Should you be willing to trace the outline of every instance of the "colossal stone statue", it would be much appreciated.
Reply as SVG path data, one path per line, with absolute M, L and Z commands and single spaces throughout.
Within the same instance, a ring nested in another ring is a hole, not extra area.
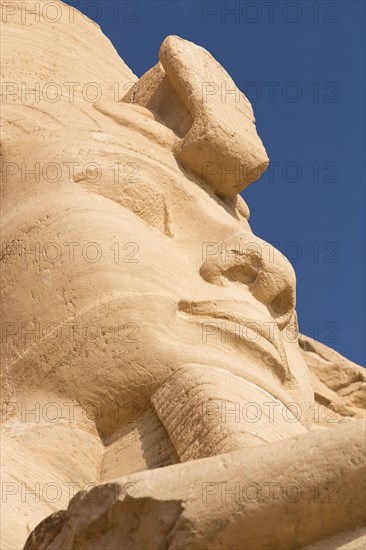
M 162 42 L 158 64 L 137 80 L 95 24 L 61 2 L 53 2 L 59 17 L 51 19 L 44 0 L 31 9 L 22 2 L 2 3 L 4 21 L 2 166 L 3 196 L 3 410 L 2 444 L 4 472 L 2 498 L 4 509 L 2 548 L 46 549 L 155 549 L 168 548 L 293 549 L 316 543 L 318 548 L 358 548 L 362 544 L 363 490 L 363 440 L 362 433 L 364 369 L 297 332 L 295 274 L 283 254 L 251 233 L 248 207 L 239 194 L 262 174 L 269 162 L 256 128 L 252 107 L 226 72 L 205 49 L 171 35 Z

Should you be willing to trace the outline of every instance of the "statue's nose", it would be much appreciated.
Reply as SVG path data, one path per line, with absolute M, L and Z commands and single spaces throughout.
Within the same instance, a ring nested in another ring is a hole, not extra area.
M 216 246 L 207 247 L 200 273 L 207 282 L 223 286 L 229 286 L 234 283 L 239 283 L 246 286 L 253 296 L 267 308 L 281 330 L 290 322 L 296 305 L 296 279 L 294 271 L 289 261 L 276 249 L 270 244 L 260 240 L 252 234 L 243 232 L 230 238 Z

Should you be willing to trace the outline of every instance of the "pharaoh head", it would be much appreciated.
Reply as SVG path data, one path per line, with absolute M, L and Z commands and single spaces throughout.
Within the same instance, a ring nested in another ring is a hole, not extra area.
M 307 433 L 314 394 L 307 367 L 298 347 L 295 272 L 281 253 L 251 232 L 248 207 L 240 194 L 263 173 L 269 161 L 257 132 L 252 107 L 226 72 L 205 49 L 172 35 L 161 43 L 158 63 L 138 80 L 94 24 L 61 2 L 50 3 L 57 12 L 53 20 L 45 0 L 29 8 L 26 2 L 4 2 L 3 95 L 2 167 L 3 371 L 3 418 L 1 446 L 6 456 L 2 499 L 6 506 L 2 547 L 19 548 L 39 521 L 25 548 L 61 548 L 113 546 L 155 547 L 205 547 L 214 540 L 223 547 L 299 547 L 340 530 L 349 530 L 362 519 L 361 437 L 355 427 L 329 431 L 331 436 Z M 294 476 L 305 490 L 302 502 L 232 500 L 224 506 L 219 492 L 210 504 L 202 500 L 201 485 L 220 480 L 239 486 L 243 480 L 276 481 L 275 485 L 293 484 Z M 344 496 L 329 508 L 327 499 L 313 499 L 314 479 L 320 487 L 338 484 Z M 127 481 L 139 490 L 131 508 L 120 489 Z M 347 375 L 357 405 L 359 372 L 351 365 Z M 104 486 L 99 501 L 87 501 L 94 483 Z M 331 400 L 337 394 L 319 381 L 321 397 Z M 353 411 L 343 406 L 344 416 Z M 347 376 L 339 384 L 343 391 Z
M 111 51 L 109 60 L 89 51 L 86 39 L 97 30 L 84 20 L 82 25 L 66 27 L 72 47 L 61 55 L 57 70 L 39 55 L 27 75 L 24 63 L 14 67 L 19 81 L 27 80 L 27 89 L 7 88 L 4 158 L 5 162 L 4 229 L 6 271 L 9 283 L 3 298 L 11 303 L 6 310 L 9 393 L 31 401 L 42 393 L 49 398 L 70 400 L 82 408 L 92 404 L 104 413 L 133 401 L 138 417 L 152 406 L 168 432 L 173 409 L 179 403 L 181 417 L 213 400 L 269 402 L 286 409 L 294 402 L 302 413 L 292 421 L 271 425 L 264 421 L 239 433 L 236 427 L 204 448 L 211 453 L 272 440 L 306 430 L 308 406 L 313 396 L 306 366 L 298 350 L 294 271 L 283 255 L 251 232 L 248 207 L 239 193 L 260 176 L 269 164 L 266 152 L 257 132 L 252 106 L 218 62 L 203 48 L 174 36 L 167 37 L 160 47 L 159 62 L 138 80 L 104 41 L 102 51 Z M 95 420 L 101 437 L 111 437 L 117 427 L 108 414 L 98 414 Z M 202 448 L 181 449 L 179 436 L 175 444 L 180 459 L 202 457 Z M 39 77 L 39 65 L 46 66 L 47 77 Z M 221 421 L 211 418 L 214 428 Z M 98 34 L 94 42 L 104 39 Z

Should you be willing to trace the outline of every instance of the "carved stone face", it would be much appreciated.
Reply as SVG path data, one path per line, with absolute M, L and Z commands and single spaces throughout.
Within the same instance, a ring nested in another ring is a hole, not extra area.
M 47 130 L 18 147 L 18 162 L 30 165 L 55 159 L 62 168 L 62 179 L 42 176 L 23 184 L 19 173 L 7 188 L 6 241 L 21 241 L 22 254 L 9 256 L 8 268 L 13 285 L 13 306 L 6 319 L 17 324 L 20 314 L 25 323 L 38 323 L 40 333 L 36 341 L 26 336 L 10 343 L 11 387 L 19 395 L 38 393 L 40 381 L 45 392 L 73 400 L 85 406 L 91 403 L 106 411 L 120 403 L 133 401 L 142 412 L 152 396 L 172 374 L 186 364 L 229 372 L 285 403 L 296 402 L 301 411 L 301 423 L 306 424 L 312 395 L 307 368 L 298 350 L 295 305 L 295 275 L 289 262 L 272 246 L 253 235 L 248 222 L 249 210 L 237 193 L 260 176 L 269 161 L 256 131 L 251 106 L 219 64 L 204 49 L 171 36 L 162 45 L 159 63 L 133 86 L 119 103 L 104 99 L 88 107 L 87 115 L 93 122 L 81 120 L 80 128 L 59 127 L 50 142 L 44 140 Z M 97 420 L 100 433 L 109 434 L 112 428 L 104 417 Z M 35 249 L 35 242 L 41 247 L 38 257 L 23 252 Z M 53 107 L 53 116 L 62 116 L 62 104 Z M 235 93 L 222 95 L 222 87 Z
M 47 2 L 37 2 L 30 8 L 18 0 L 4 5 L 2 36 L 2 241 L 2 401 L 3 503 L 2 548 L 20 548 L 39 521 L 24 548 L 124 547 L 151 548 L 256 547 L 299 548 L 340 531 L 360 526 L 362 518 L 362 441 L 357 424 L 330 430 L 329 435 L 305 433 L 313 399 L 309 373 L 298 347 L 295 305 L 295 274 L 282 254 L 251 233 L 248 207 L 238 194 L 259 177 L 269 162 L 256 130 L 251 106 L 221 66 L 205 50 L 175 37 L 167 37 L 160 50 L 159 63 L 138 80 L 95 25 L 61 2 L 54 3 L 60 18 L 50 21 Z M 363 374 L 349 361 L 338 378 L 342 357 L 314 341 L 307 352 L 326 367 L 314 386 L 319 401 L 341 406 L 341 415 L 349 417 L 360 402 Z M 283 496 L 295 484 L 300 488 L 301 502 Z M 254 485 L 260 489 L 257 499 L 242 491 Z M 335 486 L 342 497 L 328 506 Z M 275 498 L 272 487 L 277 486 L 283 497 Z M 314 499 L 314 479 L 321 494 Z

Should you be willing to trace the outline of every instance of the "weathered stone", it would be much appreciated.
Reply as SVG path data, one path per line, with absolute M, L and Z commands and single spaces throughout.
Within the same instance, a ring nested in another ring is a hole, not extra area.
M 257 132 L 251 105 L 224 70 L 205 49 L 175 36 L 167 37 L 160 48 L 159 63 L 138 79 L 127 67 L 95 24 L 60 1 L 61 18 L 51 23 L 47 17 L 47 0 L 38 0 L 39 22 L 21 18 L 26 2 L 2 2 L 8 19 L 2 30 L 2 77 L 8 85 L 2 103 L 3 192 L 2 197 L 2 323 L 3 481 L 1 549 L 22 548 L 46 550 L 136 548 L 208 548 L 289 550 L 321 541 L 342 549 L 345 540 L 356 541 L 363 512 L 363 437 L 358 417 L 364 415 L 364 371 L 331 350 L 298 334 L 294 270 L 282 254 L 250 231 L 248 206 L 237 193 L 260 176 L 269 161 Z M 273 486 L 280 487 L 279 499 L 265 499 L 263 492 Z M 61 88 L 61 96 L 50 102 L 50 82 Z M 262 490 L 261 496 L 253 499 L 247 485 Z M 301 499 L 293 501 L 295 487 L 300 487 Z M 329 488 L 341 497 L 329 502 Z

